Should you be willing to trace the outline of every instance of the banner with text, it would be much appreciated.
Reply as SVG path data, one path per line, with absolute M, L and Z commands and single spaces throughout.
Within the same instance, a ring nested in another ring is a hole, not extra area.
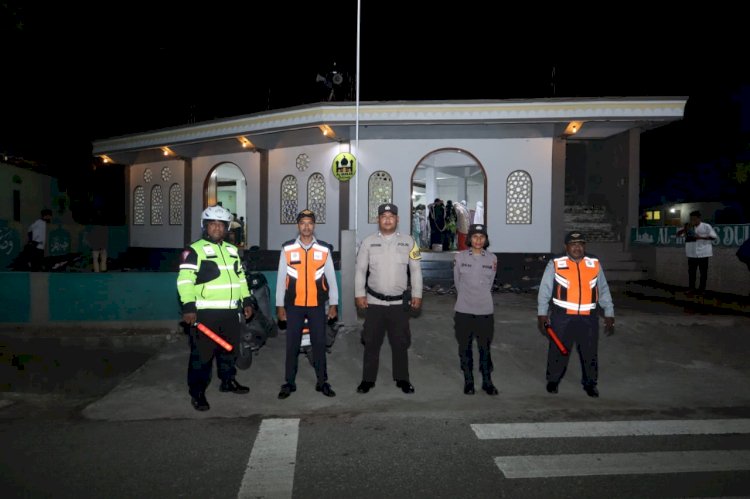
M 660 226 L 658 227 L 640 227 L 631 229 L 631 234 L 630 238 L 631 244 L 638 245 L 669 246 L 673 247 L 684 246 L 685 242 L 685 236 L 677 236 L 678 227 L 674 226 Z M 750 238 L 750 224 L 734 224 L 732 225 L 716 225 L 712 226 L 718 236 L 717 240 L 713 241 L 714 246 L 731 247 L 736 247 L 741 245 L 745 241 Z

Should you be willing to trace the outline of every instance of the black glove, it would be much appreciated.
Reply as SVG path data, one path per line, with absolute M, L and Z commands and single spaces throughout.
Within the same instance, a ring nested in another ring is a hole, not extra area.
M 287 322 L 286 320 L 282 321 L 283 320 L 278 320 L 277 323 L 278 328 L 284 330 L 286 330 L 287 326 Z

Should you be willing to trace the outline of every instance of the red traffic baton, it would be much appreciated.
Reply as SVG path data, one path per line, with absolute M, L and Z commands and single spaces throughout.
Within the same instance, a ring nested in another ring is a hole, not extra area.
M 199 331 L 200 331 L 212 340 L 228 351 L 232 351 L 233 348 L 232 345 L 227 342 L 222 338 L 201 322 L 196 322 L 195 325 Z
M 544 328 L 548 335 L 555 344 L 557 348 L 558 348 L 562 355 L 567 356 L 569 353 L 568 349 L 565 347 L 557 335 L 554 331 L 549 323 L 544 323 Z

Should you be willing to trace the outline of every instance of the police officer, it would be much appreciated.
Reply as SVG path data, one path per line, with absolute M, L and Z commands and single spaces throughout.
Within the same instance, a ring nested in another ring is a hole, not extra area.
M 356 260 L 355 289 L 355 300 L 357 308 L 366 310 L 363 338 L 364 345 L 363 378 L 357 389 L 358 393 L 366 393 L 375 385 L 379 364 L 380 349 L 386 332 L 391 346 L 393 376 L 397 386 L 406 394 L 414 393 L 414 389 L 409 379 L 407 351 L 410 345 L 409 312 L 420 308 L 422 303 L 422 279 L 420 263 L 421 257 L 418 245 L 410 235 L 396 233 L 399 218 L 397 205 L 383 204 L 378 207 L 378 218 L 379 232 L 369 236 L 362 241 Z M 410 273 L 411 293 L 407 292 L 407 269 Z
M 188 385 L 193 407 L 199 411 L 208 411 L 210 407 L 205 395 L 205 391 L 210 382 L 213 359 L 216 358 L 218 376 L 221 380 L 220 391 L 241 394 L 249 393 L 249 388 L 241 385 L 236 381 L 235 354 L 239 343 L 240 329 L 238 309 L 241 305 L 245 319 L 249 319 L 253 315 L 248 287 L 243 270 L 237 248 L 224 241 L 232 217 L 230 212 L 221 206 L 211 206 L 204 210 L 201 217 L 202 238 L 192 244 L 182 252 L 177 287 L 182 307 L 183 321 L 190 325 L 200 322 L 236 348 L 229 352 L 205 335 L 191 328 L 190 341 L 191 352 L 188 368 Z
M 549 323 L 569 352 L 573 346 L 576 342 L 582 368 L 582 383 L 584 391 L 591 397 L 598 397 L 598 350 L 599 326 L 597 307 L 604 308 L 605 335 L 609 336 L 614 333 L 614 307 L 608 284 L 600 262 L 597 257 L 585 255 L 585 236 L 576 230 L 567 234 L 565 238 L 565 254 L 551 260 L 545 270 L 538 293 L 538 327 L 543 336 L 548 337 L 544 324 Z M 559 382 L 565 374 L 569 357 L 565 355 L 550 340 L 548 349 L 547 368 L 547 392 L 557 394 Z M 552 312 L 549 316 L 550 300 L 552 304 Z
M 287 321 L 285 375 L 286 381 L 282 386 L 277 398 L 284 399 L 296 390 L 296 376 L 298 368 L 298 357 L 305 318 L 307 318 L 313 354 L 313 363 L 317 378 L 316 390 L 329 397 L 336 395 L 327 380 L 326 349 L 326 317 L 333 318 L 337 316 L 338 292 L 330 245 L 314 237 L 315 214 L 307 209 L 300 212 L 296 218 L 299 234 L 297 238 L 283 243 L 279 261 L 276 291 L 277 314 L 279 321 Z M 331 305 L 325 310 L 326 301 L 330 301 Z
M 457 253 L 454 262 L 454 281 L 457 292 L 454 320 L 455 335 L 458 342 L 458 350 L 461 368 L 464 374 L 464 394 L 475 394 L 473 371 L 473 339 L 476 338 L 479 355 L 479 365 L 483 380 L 482 389 L 489 395 L 497 395 L 498 391 L 492 382 L 491 375 L 493 368 L 490 349 L 494 333 L 494 306 L 492 298 L 492 289 L 497 269 L 497 256 L 488 251 L 489 243 L 485 225 L 475 224 L 469 227 L 467 237 L 471 248 Z

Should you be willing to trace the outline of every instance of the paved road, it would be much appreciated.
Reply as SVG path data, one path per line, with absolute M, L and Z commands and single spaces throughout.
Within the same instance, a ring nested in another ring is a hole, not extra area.
M 423 316 L 413 322 L 412 380 L 418 391 L 412 396 L 403 395 L 391 382 L 389 348 L 384 346 L 379 384 L 367 396 L 355 393 L 361 370 L 361 348 L 355 331 L 340 336 L 329 359 L 331 380 L 339 396 L 330 400 L 315 392 L 313 370 L 303 363 L 298 383 L 299 390 L 284 402 L 275 398 L 283 377 L 283 337 L 270 340 L 250 370 L 240 373 L 240 380 L 253 386 L 248 397 L 219 393 L 215 382 L 208 393 L 212 411 L 200 414 L 191 409 L 184 385 L 187 349 L 182 339 L 168 344 L 129 375 L 122 374 L 111 392 L 74 396 L 58 393 L 4 394 L 6 407 L 1 408 L 0 495 L 106 497 L 162 496 L 167 497 L 601 497 L 750 496 L 750 387 L 750 366 L 746 362 L 748 318 L 684 314 L 684 310 L 620 300 L 616 335 L 601 341 L 601 399 L 589 399 L 579 386 L 580 369 L 574 360 L 557 396 L 544 392 L 545 341 L 534 331 L 534 300 L 530 295 L 497 295 L 497 334 L 493 352 L 500 396 L 464 396 L 455 345 L 450 329 L 451 296 L 429 296 Z

